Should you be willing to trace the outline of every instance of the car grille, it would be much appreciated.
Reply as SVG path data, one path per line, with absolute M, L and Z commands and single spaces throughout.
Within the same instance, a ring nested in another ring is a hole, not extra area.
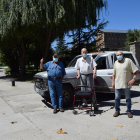
M 36 87 L 43 90 L 48 90 L 48 84 L 47 79 L 39 78 L 35 78 L 34 76 L 34 82 Z

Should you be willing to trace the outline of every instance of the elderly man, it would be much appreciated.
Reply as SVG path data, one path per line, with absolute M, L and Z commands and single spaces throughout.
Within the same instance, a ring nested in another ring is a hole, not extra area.
M 116 111 L 114 115 L 112 116 L 117 117 L 120 115 L 120 103 L 121 93 L 124 92 L 126 100 L 127 110 L 127 114 L 129 118 L 132 118 L 133 116 L 131 112 L 131 97 L 130 86 L 132 86 L 135 81 L 136 78 L 138 73 L 138 69 L 132 61 L 132 60 L 128 58 L 124 58 L 122 51 L 117 51 L 116 54 L 117 60 L 114 65 L 114 70 L 112 82 L 112 87 L 115 88 L 115 109 Z M 132 78 L 132 73 L 134 74 L 133 79 Z
M 87 56 L 87 52 L 86 48 L 83 48 L 81 51 L 82 57 L 77 60 L 75 67 L 77 70 L 77 74 L 78 74 L 77 78 L 79 79 L 80 77 L 81 85 L 86 85 L 90 87 L 94 86 L 94 79 L 92 78 L 96 78 L 96 67 L 97 65 L 93 58 L 89 56 Z M 83 100 L 83 104 L 81 105 L 86 106 L 87 106 L 87 103 L 85 99 Z M 85 88 L 80 88 L 83 90 L 85 90 Z M 94 70 L 94 75 L 93 72 L 93 68 Z
M 63 65 L 59 60 L 58 62 L 59 58 L 58 54 L 55 53 L 52 58 L 53 58 L 53 61 L 50 61 L 46 63 L 43 66 L 43 57 L 40 61 L 40 69 L 46 70 L 48 73 L 48 83 L 49 89 L 52 105 L 54 109 L 53 113 L 57 113 L 57 103 L 58 103 L 60 111 L 60 112 L 64 112 L 63 107 L 63 93 L 62 80 L 64 76 L 65 75 L 66 75 L 65 69 Z

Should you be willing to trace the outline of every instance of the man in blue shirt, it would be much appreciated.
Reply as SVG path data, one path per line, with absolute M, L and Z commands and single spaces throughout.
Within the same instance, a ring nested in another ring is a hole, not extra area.
M 58 54 L 55 53 L 52 58 L 53 58 L 53 61 L 50 61 L 46 63 L 43 66 L 43 57 L 40 61 L 40 69 L 43 69 L 43 71 L 47 71 L 48 73 L 48 83 L 49 89 L 52 105 L 54 109 L 53 113 L 57 113 L 57 103 L 58 103 L 60 111 L 60 112 L 64 112 L 63 105 L 63 93 L 62 80 L 64 76 L 65 75 L 66 75 L 65 69 L 63 65 L 59 60 L 58 62 L 59 58 Z

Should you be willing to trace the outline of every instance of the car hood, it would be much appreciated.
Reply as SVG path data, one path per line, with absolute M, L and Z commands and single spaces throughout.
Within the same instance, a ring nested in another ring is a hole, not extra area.
M 67 67 L 66 69 L 65 67 L 66 75 L 65 74 L 64 79 L 67 78 L 75 78 L 77 76 L 77 72 L 76 68 L 72 67 Z M 47 78 L 48 76 L 48 75 L 47 71 L 43 71 L 43 72 L 36 73 L 34 77 L 38 77 Z

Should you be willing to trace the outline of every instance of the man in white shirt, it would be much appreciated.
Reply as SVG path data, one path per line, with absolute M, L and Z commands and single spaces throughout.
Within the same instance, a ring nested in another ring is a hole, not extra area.
M 115 88 L 115 109 L 116 111 L 114 115 L 112 116 L 117 117 L 120 115 L 120 103 L 121 93 L 124 92 L 126 100 L 127 110 L 127 114 L 129 118 L 132 118 L 133 116 L 131 112 L 131 97 L 130 86 L 132 86 L 135 81 L 136 78 L 138 73 L 138 69 L 132 61 L 132 60 L 128 58 L 124 58 L 123 55 L 124 54 L 120 51 L 117 51 L 116 54 L 117 60 L 114 65 L 114 70 L 112 82 L 112 87 Z M 132 78 L 132 73 L 134 74 L 133 79 Z
M 86 48 L 83 48 L 81 51 L 82 57 L 77 60 L 75 67 L 77 70 L 77 75 L 78 73 L 77 79 L 81 78 L 80 79 L 81 81 L 81 85 L 86 85 L 90 87 L 94 86 L 94 79 L 92 78 L 96 78 L 96 68 L 97 64 L 96 63 L 92 57 L 87 56 L 87 52 Z M 85 99 L 84 100 L 84 101 L 82 105 L 85 106 L 87 105 L 87 103 Z M 84 90 L 86 89 L 82 87 L 81 89 Z M 94 75 L 93 72 L 93 68 L 94 70 Z

